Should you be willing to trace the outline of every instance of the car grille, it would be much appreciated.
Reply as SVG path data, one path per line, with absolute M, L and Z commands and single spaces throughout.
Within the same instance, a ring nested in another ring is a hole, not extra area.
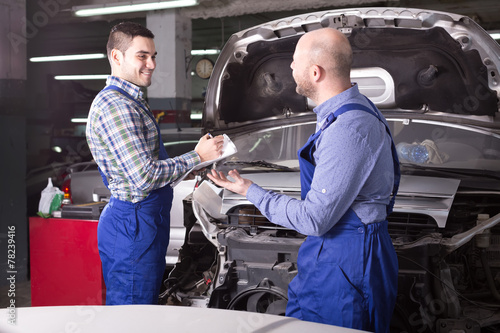
M 265 217 L 262 214 L 255 206 L 251 205 L 236 206 L 232 211 L 227 213 L 228 217 L 228 225 L 236 227 L 245 227 L 253 229 L 286 229 L 282 227 L 272 223 Z
M 421 214 L 417 214 L 401 213 L 392 213 L 388 218 L 388 225 L 389 233 L 392 238 L 401 238 L 399 237 L 408 238 L 417 238 L 424 235 L 434 232 L 438 232 L 438 227 L 436 221 L 432 217 L 425 215 Z
M 428 216 L 421 214 L 393 213 L 388 217 L 390 235 L 394 238 L 405 237 L 417 237 L 434 232 L 439 231 L 435 220 Z M 251 229 L 286 229 L 278 225 L 272 223 L 265 217 L 261 213 L 254 205 L 243 205 L 235 207 L 232 211 L 227 213 L 228 217 L 227 226 L 250 228 Z

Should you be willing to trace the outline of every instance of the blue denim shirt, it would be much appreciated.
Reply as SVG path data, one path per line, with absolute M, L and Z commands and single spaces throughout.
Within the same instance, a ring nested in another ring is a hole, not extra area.
M 256 184 L 252 184 L 247 193 L 247 198 L 273 223 L 296 230 L 305 235 L 320 236 L 329 231 L 351 207 L 364 224 L 386 220 L 386 206 L 389 202 L 394 179 L 393 162 L 391 148 L 391 139 L 387 133 L 384 124 L 371 114 L 360 110 L 353 110 L 340 115 L 335 122 L 322 133 L 317 141 L 314 155 L 316 166 L 310 190 L 304 200 L 299 200 L 280 194 L 265 190 Z M 331 98 L 315 108 L 314 111 L 317 115 L 317 130 L 328 116 L 341 106 L 348 103 L 358 103 L 370 107 L 369 103 L 359 91 L 357 85 L 353 85 L 351 88 Z

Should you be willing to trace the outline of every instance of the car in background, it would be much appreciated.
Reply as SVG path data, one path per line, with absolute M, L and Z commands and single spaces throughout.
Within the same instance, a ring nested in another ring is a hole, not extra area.
M 97 167 L 97 164 L 93 161 L 70 164 L 66 169 L 66 175 L 62 185 L 62 189 L 65 194 L 65 203 L 80 204 L 102 201 L 109 201 L 110 194 L 109 190 L 105 187 Z M 201 128 L 171 128 L 167 129 L 161 129 L 161 133 L 163 142 L 168 155 L 172 157 L 178 156 L 194 149 L 201 135 Z
M 390 234 L 399 259 L 398 298 L 391 325 L 391 332 L 498 332 L 500 328 L 500 168 L 500 47 L 473 19 L 455 14 L 419 9 L 385 7 L 334 10 L 308 13 L 270 22 L 231 35 L 219 56 L 207 88 L 203 119 L 203 128 L 214 135 L 226 133 L 239 150 L 236 154 L 214 165 L 217 170 L 226 171 L 234 168 L 262 187 L 300 199 L 300 184 L 297 151 L 315 130 L 316 118 L 311 101 L 297 94 L 290 66 L 297 41 L 305 32 L 326 27 L 337 29 L 345 34 L 351 42 L 354 56 L 352 80 L 379 108 L 387 120 L 400 153 L 402 178 L 393 213 L 388 217 Z M 184 201 L 184 219 L 187 232 L 178 263 L 166 281 L 165 301 L 196 307 L 207 307 L 283 315 L 286 307 L 288 284 L 297 273 L 297 252 L 306 236 L 274 224 L 263 216 L 246 198 L 204 181 Z
M 74 163 L 66 167 L 66 175 L 63 182 L 62 187 L 65 197 L 65 203 L 78 204 L 84 204 L 92 202 L 105 201 L 109 201 L 110 194 L 103 182 L 96 164 L 94 160 L 86 162 Z M 201 128 L 197 127 L 191 128 L 178 128 L 161 129 L 162 140 L 168 155 L 172 157 L 178 156 L 193 150 L 201 136 Z
M 63 205 L 61 213 L 61 217 L 66 218 L 75 218 L 98 219 L 101 212 L 104 207 L 109 200 L 111 194 L 104 184 L 95 161 L 91 161 L 72 164 L 66 168 L 66 176 L 62 184 L 61 189 L 64 193 Z M 183 186 L 174 188 L 174 195 L 171 213 L 171 223 L 170 240 L 166 256 L 167 265 L 171 268 L 177 261 L 179 248 L 182 246 L 185 236 L 185 231 L 183 217 L 183 208 L 182 199 L 192 192 L 195 185 L 196 181 L 192 180 L 186 180 L 182 182 Z M 161 130 L 162 139 L 168 155 L 174 157 L 185 153 L 194 149 L 201 135 L 201 128 L 184 128 L 180 130 L 176 129 L 165 129 Z

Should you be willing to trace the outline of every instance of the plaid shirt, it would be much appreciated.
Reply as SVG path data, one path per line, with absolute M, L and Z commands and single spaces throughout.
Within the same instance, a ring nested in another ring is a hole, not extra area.
M 114 85 L 122 89 L 132 96 L 136 101 L 131 100 L 122 94 L 114 90 L 101 91 L 94 100 L 89 113 L 86 131 L 87 141 L 94 159 L 107 178 L 109 190 L 114 197 L 120 200 L 132 202 L 138 202 L 147 197 L 150 192 L 168 184 L 200 162 L 200 158 L 196 152 L 192 151 L 180 156 L 159 161 L 159 141 L 158 132 L 149 107 L 143 97 L 143 93 L 138 86 L 114 76 L 108 76 L 107 85 Z M 149 111 L 150 115 L 146 114 L 145 110 L 139 106 L 137 102 L 145 106 Z

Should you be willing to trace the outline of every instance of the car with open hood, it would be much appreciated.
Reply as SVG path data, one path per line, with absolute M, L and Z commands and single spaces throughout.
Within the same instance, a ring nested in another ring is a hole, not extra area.
M 491 36 L 470 18 L 448 13 L 419 9 L 383 7 L 321 11 L 279 19 L 231 35 L 220 54 L 207 87 L 203 118 L 204 129 L 214 135 L 226 133 L 239 150 L 236 154 L 216 163 L 213 167 L 224 172 L 234 168 L 261 187 L 301 199 L 297 151 L 315 130 L 316 118 L 313 102 L 297 94 L 290 66 L 297 41 L 305 32 L 326 27 L 337 29 L 346 35 L 352 46 L 354 58 L 351 79 L 378 107 L 386 119 L 398 148 L 402 177 L 393 212 L 388 218 L 389 230 L 399 261 L 398 298 L 391 325 L 393 332 L 497 332 L 500 328 L 500 152 L 500 47 Z M 306 236 L 274 224 L 263 216 L 246 198 L 204 181 L 184 201 L 185 242 L 181 250 L 178 263 L 165 282 L 164 301 L 191 306 L 251 311 L 282 315 L 285 311 L 288 284 L 297 273 L 297 252 Z

